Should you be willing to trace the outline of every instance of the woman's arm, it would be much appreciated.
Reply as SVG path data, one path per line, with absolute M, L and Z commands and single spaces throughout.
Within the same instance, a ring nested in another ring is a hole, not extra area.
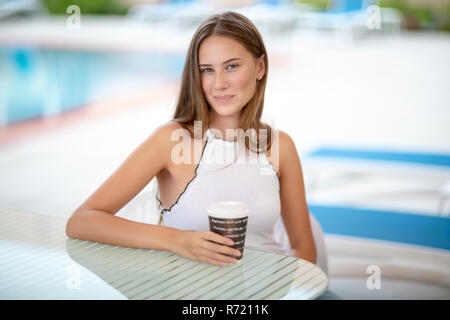
M 309 218 L 309 211 L 307 206 L 304 185 L 303 175 L 299 157 L 293 139 L 286 133 L 279 129 L 279 164 L 280 186 L 281 213 L 283 221 L 285 227 L 293 250 L 292 255 L 316 263 L 316 249 Z
M 132 199 L 162 170 L 166 168 L 171 160 L 172 149 L 179 142 L 170 140 L 173 130 L 181 128 L 178 124 L 171 122 L 156 129 L 154 133 L 136 148 L 110 177 L 83 203 L 75 211 L 69 219 L 66 225 L 66 233 L 68 237 L 108 244 L 128 247 L 171 251 L 190 258 L 218 265 L 235 262 L 235 260 L 225 255 L 232 255 L 240 252 L 230 247 L 234 243 L 229 239 L 208 231 L 188 231 L 162 226 L 147 224 L 128 220 L 114 215 Z
M 162 170 L 167 166 L 168 157 L 172 143 L 170 139 L 170 134 L 176 128 L 174 123 L 168 123 L 158 128 L 129 155 L 126 159 L 100 187 L 83 203 L 77 208 L 68 221 L 66 227 L 66 233 L 69 237 L 121 246 L 166 250 L 170 249 L 170 242 L 177 230 L 169 228 L 135 222 L 114 215 L 132 199 Z M 152 237 L 147 236 L 152 233 Z

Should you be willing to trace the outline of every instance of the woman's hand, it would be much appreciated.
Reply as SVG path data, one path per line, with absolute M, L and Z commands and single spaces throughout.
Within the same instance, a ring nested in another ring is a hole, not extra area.
M 178 230 L 180 231 L 174 241 L 173 252 L 174 252 L 190 259 L 196 260 L 219 266 L 224 266 L 230 263 L 238 263 L 237 259 L 229 256 L 240 256 L 240 251 L 229 246 L 234 245 L 234 241 L 230 239 L 210 231 L 190 231 Z

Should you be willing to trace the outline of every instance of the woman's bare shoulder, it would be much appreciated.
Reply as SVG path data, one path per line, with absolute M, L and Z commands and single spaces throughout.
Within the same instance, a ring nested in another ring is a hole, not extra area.
M 280 148 L 285 149 L 282 151 L 292 152 L 294 147 L 295 150 L 295 143 L 292 137 L 286 132 L 280 129 L 277 129 L 277 130 L 279 137 L 280 144 Z
M 153 132 L 153 134 L 159 137 L 166 137 L 171 135 L 173 131 L 178 130 L 182 130 L 183 128 L 181 124 L 177 122 L 173 121 L 168 121 L 158 126 Z
M 182 127 L 182 125 L 174 121 L 169 121 L 157 127 L 150 135 L 147 139 L 152 144 L 158 144 L 160 147 L 169 146 L 171 147 L 180 141 L 178 137 L 188 133 L 188 131 Z
M 285 131 L 279 130 L 279 146 L 280 168 L 280 174 L 283 175 L 283 172 L 288 172 L 295 168 L 301 168 L 300 159 L 294 139 Z
M 287 151 L 285 150 L 286 148 L 288 152 L 290 148 L 291 152 L 292 150 L 292 146 L 295 146 L 294 142 L 290 135 L 285 131 L 282 130 L 278 128 L 274 128 L 274 127 L 267 125 L 270 129 L 272 136 L 271 138 L 273 143 L 274 143 L 274 147 L 285 149 L 283 151 Z M 280 152 L 282 150 L 276 150 L 276 151 Z
M 272 165 L 276 168 L 278 174 L 281 176 L 284 167 L 288 167 L 299 161 L 297 150 L 295 143 L 292 137 L 286 132 L 280 129 L 276 129 L 272 128 L 273 140 L 273 144 L 270 150 L 270 157 L 272 161 Z

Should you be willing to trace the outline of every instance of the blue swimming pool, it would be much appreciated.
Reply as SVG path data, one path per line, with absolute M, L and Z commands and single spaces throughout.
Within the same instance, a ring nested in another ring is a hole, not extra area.
M 93 100 L 118 94 L 116 88 L 122 85 L 130 87 L 145 84 L 158 83 L 179 78 L 184 62 L 184 55 L 177 55 L 95 52 L 74 51 L 34 48 L 16 48 L 0 47 L 0 125 L 4 125 L 60 113 L 80 107 Z

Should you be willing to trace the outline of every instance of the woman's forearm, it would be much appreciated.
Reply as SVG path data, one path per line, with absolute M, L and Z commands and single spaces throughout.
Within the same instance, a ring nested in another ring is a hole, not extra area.
M 94 210 L 88 211 L 80 211 L 73 215 L 68 221 L 66 225 L 66 233 L 68 237 L 84 240 L 120 246 L 145 249 L 173 251 L 173 246 L 179 230 L 173 228 L 137 222 L 125 219 L 106 212 Z

